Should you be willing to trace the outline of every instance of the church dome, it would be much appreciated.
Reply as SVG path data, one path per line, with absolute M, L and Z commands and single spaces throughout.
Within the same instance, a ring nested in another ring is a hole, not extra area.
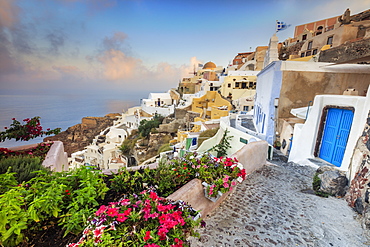
M 203 69 L 215 69 L 216 67 L 216 65 L 212 62 L 207 62 L 203 67 Z

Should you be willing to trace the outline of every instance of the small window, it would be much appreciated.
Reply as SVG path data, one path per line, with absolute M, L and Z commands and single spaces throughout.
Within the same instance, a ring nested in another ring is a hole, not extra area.
M 307 51 L 306 54 L 306 56 L 311 56 L 311 51 Z
M 314 49 L 312 53 L 312 55 L 316 55 L 317 53 L 317 49 Z
M 243 111 L 248 111 L 249 110 L 249 106 L 243 106 Z
M 308 43 L 308 47 L 307 50 L 311 50 L 312 48 L 313 41 L 311 41 Z
M 245 82 L 242 82 L 242 89 L 248 88 L 247 87 Z
M 329 36 L 331 37 L 328 37 L 327 41 L 327 45 L 331 45 L 333 42 L 333 36 Z
M 245 139 L 240 137 L 240 142 L 246 144 L 248 144 L 248 140 Z
M 304 34 L 302 37 L 302 39 L 303 41 L 307 39 L 307 34 Z
M 236 82 L 235 85 L 236 88 L 238 88 L 240 83 L 238 82 Z
M 304 57 L 305 55 L 305 53 L 303 51 L 301 54 L 301 57 Z
M 316 35 L 318 35 L 322 34 L 323 28 L 323 26 L 319 26 L 317 29 Z
M 228 88 L 231 88 L 231 83 L 228 83 Z
M 253 82 L 249 82 L 249 87 L 253 87 L 254 83 Z

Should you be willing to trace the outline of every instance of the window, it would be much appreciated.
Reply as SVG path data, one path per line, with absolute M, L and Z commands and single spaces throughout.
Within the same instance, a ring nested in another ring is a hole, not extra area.
M 307 34 L 304 34 L 302 37 L 302 41 L 306 40 L 307 38 Z
M 249 106 L 243 106 L 243 111 L 248 111 L 249 110 Z
M 323 28 L 323 26 L 319 26 L 317 29 L 316 35 L 318 35 L 322 34 Z
M 311 56 L 311 51 L 307 51 L 306 54 L 306 56 Z
M 317 53 L 317 49 L 314 49 L 312 53 L 312 55 L 316 55 Z
M 249 87 L 253 87 L 254 83 L 253 82 L 249 82 Z
M 238 88 L 240 83 L 239 82 L 235 82 L 235 87 Z
M 305 53 L 303 51 L 301 54 L 301 57 L 304 57 L 305 55 Z
M 242 82 L 242 89 L 248 88 L 247 87 L 245 82 Z
M 245 139 L 240 137 L 240 142 L 246 144 L 248 144 L 248 140 Z
M 307 50 L 311 50 L 312 48 L 313 41 L 311 41 L 308 43 L 308 47 Z
M 210 83 L 210 86 L 213 86 L 213 83 Z
M 228 83 L 228 88 L 231 88 L 231 83 Z
M 333 41 L 333 36 L 329 36 L 331 37 L 328 37 L 327 41 L 327 45 L 332 45 Z

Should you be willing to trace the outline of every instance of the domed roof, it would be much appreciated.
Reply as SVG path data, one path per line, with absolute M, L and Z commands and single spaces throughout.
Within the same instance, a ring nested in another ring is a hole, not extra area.
M 207 62 L 203 67 L 203 69 L 215 69 L 216 67 L 216 65 L 212 62 Z

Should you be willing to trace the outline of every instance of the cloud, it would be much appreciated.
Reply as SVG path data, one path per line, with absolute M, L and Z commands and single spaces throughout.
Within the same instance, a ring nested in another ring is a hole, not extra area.
M 12 0 L 1 0 L 0 3 L 0 27 L 7 27 L 7 28 L 11 27 L 16 23 L 18 22 L 19 9 L 18 7 L 14 5 L 14 1 Z
M 145 69 L 142 65 L 142 61 L 136 58 L 128 56 L 120 50 L 111 49 L 104 52 L 97 57 L 98 61 L 102 63 L 104 68 L 103 72 L 106 79 L 113 81 L 128 79 L 132 79 L 135 75 L 139 76 L 139 71 Z
M 105 37 L 103 41 L 103 46 L 105 50 L 116 49 L 114 50 L 119 50 L 121 49 L 124 42 L 127 39 L 128 35 L 122 32 L 116 32 L 113 37 L 109 38 L 110 37 Z
M 63 32 L 54 30 L 54 31 L 47 34 L 45 38 L 50 44 L 49 52 L 53 52 L 54 54 L 58 54 L 59 52 L 59 48 L 63 46 L 65 42 L 65 34 L 64 36 Z

